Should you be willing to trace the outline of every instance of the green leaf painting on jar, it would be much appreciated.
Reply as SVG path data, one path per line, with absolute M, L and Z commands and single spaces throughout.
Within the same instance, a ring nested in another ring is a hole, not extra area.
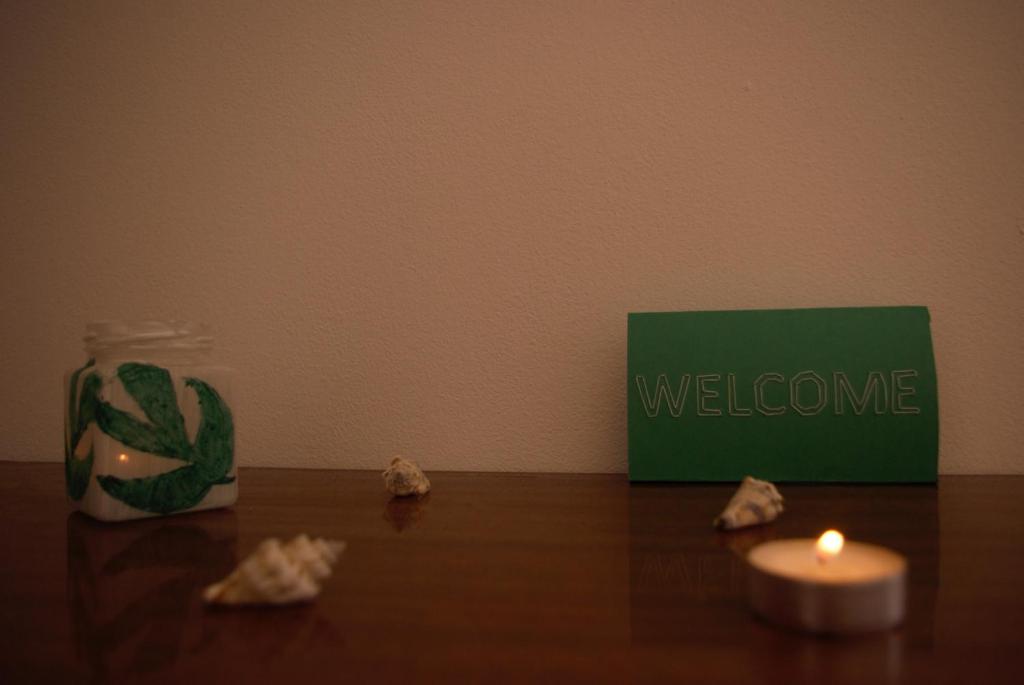
M 65 481 L 67 494 L 74 501 L 81 500 L 88 486 L 95 456 L 92 441 L 88 441 L 88 452 L 82 456 L 78 453 L 87 445 L 83 440 L 88 432 L 89 427 L 95 418 L 99 390 L 102 385 L 100 377 L 95 373 L 90 372 L 82 382 L 81 392 L 79 395 L 79 380 L 84 372 L 94 367 L 95 361 L 90 358 L 84 366 L 73 371 L 69 377 L 67 396 L 67 410 L 65 422 L 64 449 Z
M 195 393 L 199 403 L 200 421 L 193 443 L 189 441 L 170 373 L 166 369 L 150 364 L 131 362 L 118 365 L 117 377 L 146 417 L 147 422 L 102 400 L 95 403 L 95 420 L 101 431 L 131 449 L 183 462 L 179 468 L 157 475 L 127 479 L 112 475 L 97 475 L 97 482 L 107 494 L 137 509 L 156 514 L 166 514 L 186 510 L 198 505 L 214 486 L 234 482 L 234 477 L 228 475 L 233 467 L 234 427 L 231 411 L 216 390 L 200 378 L 186 377 L 185 385 Z

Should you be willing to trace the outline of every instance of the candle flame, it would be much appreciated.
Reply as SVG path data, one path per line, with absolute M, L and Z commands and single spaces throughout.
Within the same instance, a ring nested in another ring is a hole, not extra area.
M 844 536 L 839 532 L 835 530 L 828 530 L 819 537 L 816 547 L 816 555 L 819 562 L 824 563 L 831 559 L 836 557 L 842 550 L 844 543 Z

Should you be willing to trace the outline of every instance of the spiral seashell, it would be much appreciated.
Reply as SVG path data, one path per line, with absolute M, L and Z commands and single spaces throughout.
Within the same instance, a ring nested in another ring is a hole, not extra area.
M 395 456 L 389 466 L 382 474 L 387 490 L 394 495 L 401 496 L 414 495 L 421 496 L 429 492 L 431 486 L 429 480 L 416 464 L 401 457 Z
M 230 605 L 263 604 L 285 604 L 307 601 L 315 597 L 321 590 L 320 582 L 330 576 L 332 567 L 345 548 L 346 542 L 312 539 L 302 534 L 283 545 L 277 538 L 266 539 L 223 581 L 210 585 L 204 591 L 203 596 L 206 603 Z
M 783 498 L 772 483 L 747 476 L 742 483 L 723 511 L 714 521 L 715 528 L 730 530 L 766 523 L 775 519 L 783 510 Z

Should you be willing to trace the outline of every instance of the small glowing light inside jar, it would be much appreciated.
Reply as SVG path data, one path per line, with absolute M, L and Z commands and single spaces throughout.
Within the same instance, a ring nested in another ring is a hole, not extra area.
M 118 457 L 119 462 L 124 462 L 128 461 L 128 455 L 124 453 L 121 453 Z
M 839 532 L 835 530 L 828 530 L 819 537 L 816 546 L 816 556 L 820 564 L 824 563 L 838 555 L 842 550 L 844 543 L 844 536 Z

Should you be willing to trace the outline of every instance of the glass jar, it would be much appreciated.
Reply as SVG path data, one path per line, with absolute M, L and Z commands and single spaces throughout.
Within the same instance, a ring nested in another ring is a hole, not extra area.
M 212 339 L 203 325 L 179 321 L 89 323 L 84 341 L 88 359 L 84 366 L 67 371 L 64 378 L 65 468 L 67 494 L 75 507 L 100 520 L 116 521 L 229 506 L 237 500 L 237 478 L 234 457 L 234 420 L 232 410 L 232 370 L 212 362 Z

